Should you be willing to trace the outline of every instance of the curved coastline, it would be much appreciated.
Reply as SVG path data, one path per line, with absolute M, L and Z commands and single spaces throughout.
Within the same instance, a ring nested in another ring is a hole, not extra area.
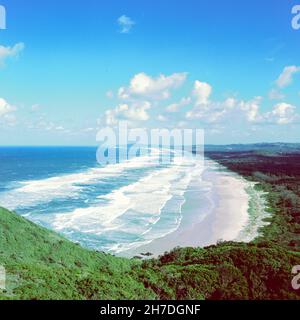
M 263 221 L 269 215 L 266 211 L 267 205 L 263 192 L 255 188 L 257 183 L 251 182 L 224 167 L 217 162 L 209 159 L 205 159 L 205 167 L 202 179 L 191 183 L 185 194 L 186 200 L 182 208 L 182 216 L 180 226 L 174 231 L 161 238 L 156 239 L 135 249 L 122 252 L 122 256 L 132 256 L 147 252 L 151 253 L 155 257 L 176 247 L 203 247 L 217 243 L 221 241 L 230 241 L 249 242 L 259 236 L 259 229 L 267 223 Z

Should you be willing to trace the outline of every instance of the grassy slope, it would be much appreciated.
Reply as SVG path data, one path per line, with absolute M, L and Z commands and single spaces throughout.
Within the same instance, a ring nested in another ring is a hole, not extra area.
M 90 251 L 68 241 L 54 233 L 38 226 L 4 209 L 0 209 L 0 264 L 5 265 L 8 273 L 7 292 L 0 296 L 3 299 L 154 299 L 272 299 L 276 298 L 291 299 L 299 298 L 299 293 L 291 289 L 291 265 L 300 264 L 300 256 L 282 249 L 270 243 L 252 244 L 224 243 L 203 249 L 199 248 L 188 248 L 176 249 L 158 259 L 149 260 L 142 263 L 137 260 L 124 259 L 101 253 Z
M 8 274 L 7 285 L 7 292 L 2 294 L 2 298 L 27 299 L 104 299 L 112 298 L 119 299 L 154 298 L 154 293 L 150 290 L 145 289 L 142 283 L 138 282 L 131 274 L 131 268 L 135 265 L 140 263 L 139 261 L 123 259 L 104 254 L 86 250 L 52 232 L 38 226 L 4 209 L 0 209 L 0 264 L 5 266 Z

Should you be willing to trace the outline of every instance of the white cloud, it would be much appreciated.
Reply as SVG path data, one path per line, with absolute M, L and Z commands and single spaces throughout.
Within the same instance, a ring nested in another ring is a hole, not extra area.
M 220 102 L 211 102 L 206 106 L 207 113 L 205 116 L 207 122 L 212 123 L 217 122 L 223 118 L 227 115 L 228 115 L 232 112 L 236 112 L 237 108 L 236 109 L 238 102 L 233 98 L 229 98 L 224 101 Z
M 4 123 L 9 126 L 15 126 L 17 122 L 16 116 L 12 113 L 7 113 L 9 114 L 5 114 L 2 118 Z
M 224 125 L 232 126 L 236 122 L 244 125 L 248 124 L 268 124 L 266 123 L 281 125 L 287 124 L 299 119 L 295 106 L 285 103 L 279 103 L 270 110 L 262 112 L 261 108 L 263 99 L 260 95 L 249 100 L 238 99 L 231 97 L 221 101 L 215 101 L 211 99 L 213 88 L 209 83 L 196 80 L 194 84 L 191 97 L 182 97 L 179 101 L 169 104 L 164 111 L 172 113 L 178 112 L 184 106 L 193 104 L 192 109 L 188 110 L 185 114 L 186 121 L 200 121 L 204 124 L 209 124 L 210 128 L 217 126 Z M 139 121 L 146 121 L 150 119 L 150 109 L 158 104 L 157 100 L 170 98 L 171 90 L 179 87 L 183 84 L 187 77 L 187 73 L 175 73 L 168 76 L 162 74 L 155 78 L 143 73 L 139 73 L 134 76 L 127 87 L 120 87 L 118 94 L 118 98 L 122 101 L 116 108 L 106 111 L 105 118 L 106 125 L 116 125 L 119 120 L 128 120 L 132 125 Z M 269 92 L 269 97 L 275 99 L 283 99 L 284 97 L 277 88 Z M 154 118 L 158 121 L 168 121 L 167 114 L 160 113 Z
M 10 57 L 14 57 L 18 56 L 18 55 L 24 48 L 25 47 L 23 43 L 18 43 L 11 47 L 7 46 L 7 47 L 0 45 L 0 65 L 3 65 L 6 59 Z
M 60 123 L 56 123 L 55 121 L 48 120 L 45 115 L 41 115 L 37 117 L 31 117 L 30 121 L 23 121 L 23 124 L 25 124 L 27 129 L 32 130 L 44 131 L 49 132 L 55 133 L 56 132 L 62 134 L 67 134 L 71 133 L 71 130 L 66 128 L 65 126 Z
M 87 133 L 93 132 L 97 130 L 96 129 L 92 127 L 90 127 L 82 129 L 82 132 Z
M 132 28 L 135 24 L 135 22 L 129 17 L 125 15 L 123 15 L 119 17 L 117 21 L 121 29 L 120 28 L 120 33 L 129 33 Z
M 200 119 L 203 121 L 210 123 L 214 123 L 221 120 L 225 123 L 230 124 L 232 119 L 235 119 L 240 122 L 243 117 L 250 123 L 259 123 L 261 124 L 268 123 L 280 125 L 284 125 L 292 123 L 300 117 L 296 112 L 296 107 L 290 104 L 282 102 L 275 105 L 271 111 L 267 112 L 261 112 L 262 97 L 259 96 L 247 101 L 242 100 L 238 101 L 232 98 L 227 99 L 223 102 L 211 102 L 203 107 L 197 106 L 186 114 L 186 118 L 191 120 L 196 119 Z
M 184 121 L 179 121 L 177 125 L 179 128 L 183 128 L 187 126 L 188 124 L 188 122 Z
M 243 101 L 240 102 L 240 109 L 245 112 L 247 119 L 250 122 L 256 122 L 260 120 L 261 120 L 260 109 L 260 105 L 262 101 L 262 97 L 255 97 L 255 98 L 247 102 Z
M 62 126 L 56 126 L 54 129 L 58 131 L 63 131 L 66 129 Z
M 140 97 L 144 98 L 153 99 L 166 99 L 170 97 L 170 90 L 180 87 L 186 79 L 187 75 L 186 73 L 175 73 L 169 76 L 166 76 L 162 74 L 155 78 L 151 77 L 144 73 L 139 73 L 132 78 L 128 87 L 120 87 L 118 94 L 121 99 L 127 99 Z
M 40 110 L 41 108 L 42 107 L 38 104 L 35 104 L 31 106 L 31 111 L 35 112 Z
M 134 103 L 130 106 L 127 104 L 121 104 L 119 105 L 114 109 L 107 110 L 105 114 L 106 118 L 106 124 L 109 125 L 115 125 L 117 124 L 119 120 L 141 121 L 145 121 L 149 119 L 149 115 L 147 112 L 148 109 L 150 109 L 151 105 L 149 102 L 145 101 L 145 102 L 138 103 Z
M 171 104 L 168 107 L 167 105 L 166 111 L 169 112 L 178 112 L 181 108 L 190 104 L 191 102 L 191 98 L 189 97 L 186 97 L 182 98 L 179 102 Z
M 56 126 L 55 125 L 53 122 L 42 121 L 38 123 L 38 126 L 41 128 L 47 130 L 45 131 L 50 131 L 54 130 Z
M 211 101 L 210 98 L 212 91 L 212 87 L 210 84 L 196 80 L 194 84 L 193 94 L 195 97 L 195 103 L 194 108 L 186 113 L 186 118 L 190 120 L 196 119 L 200 119 L 210 123 L 219 121 L 222 118 L 231 110 L 237 105 L 237 101 L 233 98 L 229 98 L 224 101 L 218 102 L 220 101 Z
M 300 117 L 296 114 L 296 107 L 284 102 L 276 104 L 270 112 L 261 112 L 261 106 L 263 98 L 259 96 L 247 101 L 241 100 L 237 100 L 233 98 L 229 98 L 224 101 L 211 101 L 210 99 L 212 88 L 208 83 L 196 81 L 194 87 L 194 94 L 196 99 L 194 108 L 186 113 L 186 118 L 189 120 L 201 120 L 207 123 L 214 123 L 221 122 L 230 124 L 233 118 L 240 122 L 244 118 L 250 123 L 269 123 L 283 125 L 291 123 Z M 283 98 L 283 96 L 275 90 L 271 93 L 273 98 Z
M 214 123 L 218 121 L 226 115 L 227 111 L 228 110 L 224 109 L 222 110 L 217 110 L 212 112 L 207 115 L 206 120 L 209 123 Z
M 283 71 L 280 75 L 278 79 L 276 81 L 277 86 L 281 88 L 288 86 L 292 81 L 293 79 L 293 75 L 299 72 L 300 72 L 300 67 L 296 66 L 286 66 Z
M 169 120 L 163 115 L 159 114 L 157 117 L 157 120 L 163 122 Z
M 150 118 L 148 111 L 153 105 L 157 104 L 157 100 L 165 99 L 169 98 L 171 94 L 171 90 L 175 89 L 181 86 L 186 79 L 187 75 L 186 73 L 175 73 L 168 76 L 161 74 L 157 77 L 152 77 L 144 73 L 138 73 L 131 79 L 128 86 L 119 88 L 118 93 L 118 98 L 122 101 L 115 108 L 107 110 L 103 119 L 104 122 L 108 125 L 116 125 L 121 120 L 126 120 L 131 122 L 146 121 Z M 165 116 L 159 115 L 156 119 L 160 121 L 165 121 Z M 182 99 L 181 103 L 186 103 L 186 101 Z
M 279 91 L 275 89 L 271 89 L 269 93 L 269 99 L 274 100 L 280 100 L 284 99 L 285 96 Z
M 280 103 L 276 105 L 275 105 L 272 111 L 270 112 L 265 115 L 266 119 L 271 122 L 275 122 L 276 124 L 283 125 L 291 123 L 297 118 L 297 115 L 295 111 L 296 107 L 290 104 L 286 103 Z
M 205 105 L 209 103 L 209 99 L 211 95 L 212 91 L 212 87 L 208 83 L 202 82 L 201 82 L 198 80 L 196 80 L 194 84 L 194 86 L 193 93 L 196 98 L 196 105 Z
M 297 118 L 296 107 L 286 103 L 280 103 L 274 106 L 272 111 L 263 113 L 261 110 L 262 97 L 259 96 L 247 101 L 241 100 L 237 100 L 233 98 L 229 98 L 221 102 L 214 102 L 212 101 L 205 105 L 196 106 L 190 111 L 186 113 L 186 118 L 190 120 L 201 120 L 207 123 L 218 123 L 218 122 L 230 124 L 233 118 L 240 122 L 243 119 L 250 123 L 272 123 L 281 125 L 291 123 Z
M 16 108 L 8 103 L 5 99 L 1 98 L 0 99 L 0 117 L 1 117 L 16 110 Z
M 116 125 L 121 120 L 126 120 L 130 122 L 147 121 L 150 117 L 148 111 L 153 105 L 157 104 L 157 100 L 168 99 L 171 95 L 171 91 L 181 86 L 186 79 L 187 75 L 186 73 L 175 73 L 168 75 L 161 74 L 156 77 L 152 77 L 144 73 L 138 73 L 132 77 L 127 87 L 124 86 L 118 89 L 118 98 L 122 101 L 115 108 L 107 110 L 103 119 L 106 125 Z M 180 106 L 187 104 L 192 99 L 188 98 L 184 98 L 179 102 Z M 161 114 L 155 118 L 159 121 L 167 121 L 166 117 Z M 112 96 L 111 91 L 108 96 Z
M 227 98 L 224 102 L 224 107 L 227 109 L 233 109 L 235 106 L 237 102 L 238 101 L 234 98 Z

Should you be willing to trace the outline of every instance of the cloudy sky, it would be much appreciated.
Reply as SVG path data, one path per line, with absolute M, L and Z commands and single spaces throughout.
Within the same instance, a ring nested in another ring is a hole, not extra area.
M 204 128 L 206 142 L 218 144 L 281 141 L 298 142 L 300 133 L 300 31 L 292 28 L 292 7 L 300 1 L 266 0 L 262 1 L 210 0 L 161 1 L 131 0 L 118 1 L 78 0 L 74 4 L 69 1 L 1 0 L 7 11 L 7 30 L 0 30 L 0 145 L 96 145 L 96 131 L 105 126 L 116 126 L 120 120 L 128 120 L 131 126 L 137 128 Z

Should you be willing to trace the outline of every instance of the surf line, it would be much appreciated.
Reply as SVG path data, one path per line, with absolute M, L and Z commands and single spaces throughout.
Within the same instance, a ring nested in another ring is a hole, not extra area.
M 119 306 L 119 307 L 112 306 L 109 304 L 106 305 L 108 306 L 104 306 L 100 308 L 100 314 L 103 315 L 127 315 L 128 318 L 131 318 L 133 314 L 135 307 L 123 307 Z

